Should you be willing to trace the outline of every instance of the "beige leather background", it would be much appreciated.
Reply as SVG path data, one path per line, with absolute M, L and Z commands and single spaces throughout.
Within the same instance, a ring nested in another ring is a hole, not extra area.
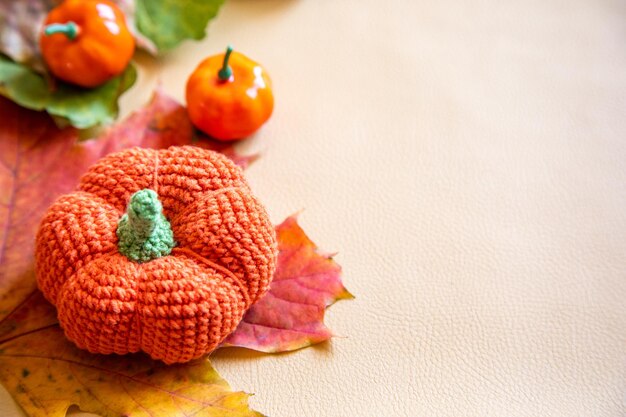
M 626 416 L 626 3 L 622 0 L 437 0 L 229 0 L 202 43 L 190 42 L 158 61 L 142 56 L 140 83 L 122 100 L 125 114 L 144 103 L 159 78 L 165 90 L 182 100 L 186 78 L 201 58 L 220 51 L 228 42 L 265 64 L 274 80 L 277 108 L 271 121 L 244 150 L 264 152 L 247 175 L 276 222 L 304 207 L 300 222 L 322 248 L 338 252 L 346 285 L 358 297 L 330 308 L 326 321 L 341 337 L 325 345 L 288 354 L 270 356 L 225 349 L 214 356 L 214 365 L 234 388 L 256 393 L 251 405 L 269 416 Z M 3 397 L 2 416 L 18 416 L 9 398 Z

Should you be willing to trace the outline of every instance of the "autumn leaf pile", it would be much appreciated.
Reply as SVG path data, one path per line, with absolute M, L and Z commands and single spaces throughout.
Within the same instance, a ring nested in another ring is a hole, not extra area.
M 36 288 L 33 257 L 34 237 L 41 216 L 52 201 L 74 188 L 80 175 L 95 161 L 108 153 L 134 146 L 154 148 L 190 144 L 222 152 L 244 168 L 256 157 L 239 155 L 230 146 L 197 137 L 183 106 L 158 91 L 147 106 L 105 132 L 99 138 L 80 142 L 75 128 L 59 128 L 48 114 L 21 108 L 7 99 L 0 98 L 0 267 L 0 381 L 29 416 L 62 417 L 73 404 L 83 410 L 105 416 L 207 416 L 212 415 L 252 416 L 261 415 L 248 407 L 248 394 L 232 391 L 206 358 L 182 365 L 168 366 L 151 360 L 144 354 L 117 356 L 94 355 L 78 349 L 64 337 L 56 318 L 56 312 Z M 281 352 L 298 349 L 329 339 L 332 333 L 323 323 L 324 309 L 338 299 L 351 297 L 340 281 L 341 270 L 330 255 L 320 253 L 292 216 L 276 227 L 279 244 L 278 268 L 269 293 L 250 309 L 237 329 L 225 342 L 223 346 L 238 346 L 265 352 Z M 177 42 L 176 37 L 153 39 L 157 47 L 169 47 Z M 137 24 L 141 28 L 140 7 L 151 8 L 152 2 L 137 2 Z M 176 7 L 174 1 L 156 2 Z M 201 36 L 191 30 L 186 36 Z

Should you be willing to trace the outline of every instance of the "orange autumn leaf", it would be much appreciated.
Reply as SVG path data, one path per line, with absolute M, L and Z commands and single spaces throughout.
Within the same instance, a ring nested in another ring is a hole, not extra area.
M 147 417 L 208 416 L 225 415 L 243 417 L 262 415 L 249 409 L 247 404 L 248 394 L 231 391 L 228 385 L 215 371 L 208 360 L 199 360 L 170 367 L 143 354 L 122 355 L 95 355 L 79 349 L 65 338 L 61 329 L 56 323 L 44 325 L 46 321 L 57 322 L 54 307 L 47 303 L 40 292 L 36 291 L 12 314 L 4 318 L 0 327 L 0 381 L 28 415 L 35 417 L 64 417 L 70 405 L 77 405 L 83 410 L 107 417 Z M 29 331 L 14 333 L 13 328 L 29 328 Z
M 323 323 L 325 309 L 337 300 L 353 298 L 343 285 L 341 279 L 341 268 L 329 254 L 322 254 L 298 224 L 296 216 L 291 216 L 276 228 L 279 250 L 277 268 L 268 293 L 249 310 L 235 332 L 226 339 L 222 346 L 237 346 L 265 352 L 281 352 L 294 350 L 324 341 L 331 337 L 332 333 Z

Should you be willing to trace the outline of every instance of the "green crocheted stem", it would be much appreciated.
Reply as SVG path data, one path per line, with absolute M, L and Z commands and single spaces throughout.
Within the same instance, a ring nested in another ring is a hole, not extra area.
M 155 191 L 148 189 L 143 189 L 132 195 L 126 212 L 119 221 L 117 231 L 119 252 L 135 262 L 146 262 L 164 256 L 169 255 L 172 249 L 176 244 L 174 240 L 173 233 L 169 222 L 162 213 L 162 206 Z

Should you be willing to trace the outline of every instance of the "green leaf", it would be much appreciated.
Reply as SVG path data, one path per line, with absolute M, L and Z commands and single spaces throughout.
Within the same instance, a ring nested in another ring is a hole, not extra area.
M 138 30 L 154 42 L 159 50 L 165 50 L 173 48 L 185 39 L 194 39 L 198 40 L 204 38 L 208 21 L 215 17 L 224 0 L 136 0 L 136 13 L 135 17 Z
M 0 55 L 0 94 L 24 107 L 35 110 L 46 110 L 49 114 L 66 119 L 72 125 L 78 128 L 87 128 L 100 124 L 113 122 L 118 113 L 118 99 L 122 93 L 132 86 L 136 79 L 136 70 L 131 64 L 123 74 L 94 89 L 86 89 L 59 82 L 53 91 L 43 76 L 28 68 Z

